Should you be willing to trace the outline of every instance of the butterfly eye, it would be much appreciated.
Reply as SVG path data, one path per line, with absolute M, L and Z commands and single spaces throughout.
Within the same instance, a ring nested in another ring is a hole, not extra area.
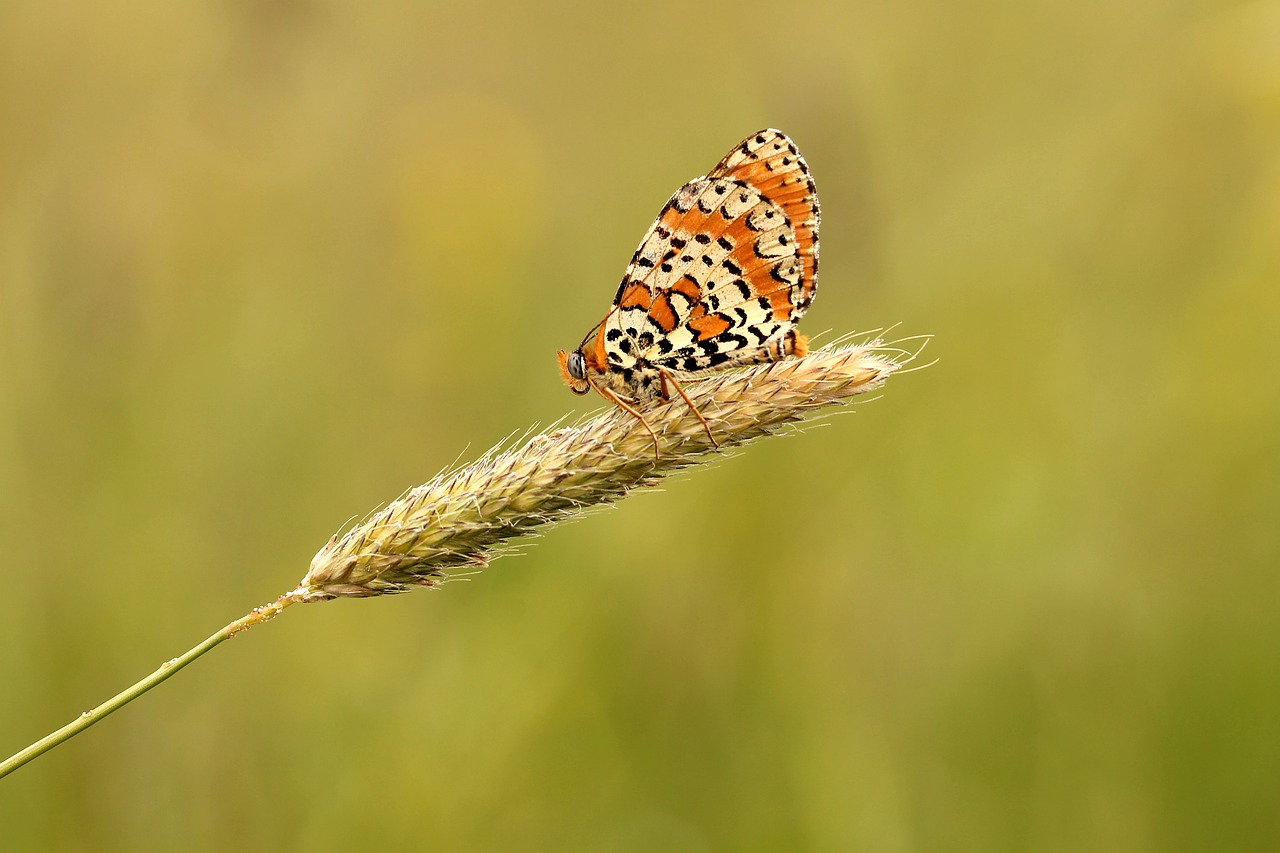
M 585 380 L 585 367 L 583 355 L 580 351 L 574 351 L 568 355 L 566 365 L 568 372 L 573 379 L 581 381 Z

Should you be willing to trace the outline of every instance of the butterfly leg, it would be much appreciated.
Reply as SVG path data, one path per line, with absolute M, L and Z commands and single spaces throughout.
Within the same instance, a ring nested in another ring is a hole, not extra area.
M 591 383 L 596 391 L 624 411 L 628 413 L 638 420 L 650 434 L 654 443 L 655 457 L 655 463 L 660 457 L 659 440 L 656 433 L 640 412 L 626 402 L 609 388 Z
M 713 435 L 708 423 L 705 418 L 692 402 L 681 386 L 673 376 L 664 369 L 659 368 L 662 384 L 662 389 L 664 398 L 670 397 L 666 387 L 668 382 L 674 387 L 693 413 L 700 421 L 712 445 L 718 449 L 720 445 Z

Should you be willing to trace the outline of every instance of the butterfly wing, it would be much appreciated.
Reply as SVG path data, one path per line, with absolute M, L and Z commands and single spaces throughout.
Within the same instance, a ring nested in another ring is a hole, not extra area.
M 798 349 L 794 327 L 813 299 L 817 281 L 819 208 L 812 177 L 794 142 L 778 130 L 763 130 L 740 143 L 706 176 L 687 183 L 671 197 L 639 245 L 615 296 L 613 311 L 605 321 L 602 341 L 612 368 L 626 368 L 641 360 L 677 373 L 690 373 L 719 366 L 776 360 Z

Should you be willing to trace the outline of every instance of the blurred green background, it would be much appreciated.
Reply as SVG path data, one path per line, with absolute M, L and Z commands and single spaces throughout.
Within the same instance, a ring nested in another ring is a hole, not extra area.
M 518 429 L 596 407 L 561 386 L 553 356 L 600 320 L 635 244 L 668 195 L 762 125 L 786 129 L 809 159 L 824 207 L 821 290 L 804 329 L 934 334 L 935 367 L 891 380 L 879 399 L 800 435 L 771 441 L 542 537 L 527 553 L 440 592 L 303 607 L 226 645 L 124 711 L 0 782 L 0 845 L 7 850 L 647 850 L 1120 851 L 1280 850 L 1280 3 L 1142 2 L 496 4 L 287 2 L 43 4 L 0 4 L 0 754 L 16 751 L 298 581 L 315 551 L 344 523 Z

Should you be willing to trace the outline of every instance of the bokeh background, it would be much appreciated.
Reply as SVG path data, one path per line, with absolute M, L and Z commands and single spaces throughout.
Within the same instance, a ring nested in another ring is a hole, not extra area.
M 1269 851 L 1280 843 L 1280 2 L 1159 2 L 646 3 L 19 2 L 0 4 L 0 750 L 14 752 L 298 581 L 316 549 L 346 522 L 515 431 L 597 406 L 561 386 L 552 355 L 599 321 L 638 238 L 670 193 L 760 126 L 785 128 L 808 156 L 823 201 L 822 282 L 806 331 L 931 333 L 936 366 L 891 380 L 880 397 L 803 434 L 773 440 L 546 535 L 526 553 L 439 592 L 299 608 L 219 649 L 132 706 L 0 782 L 0 845 L 7 850 L 478 850 Z

